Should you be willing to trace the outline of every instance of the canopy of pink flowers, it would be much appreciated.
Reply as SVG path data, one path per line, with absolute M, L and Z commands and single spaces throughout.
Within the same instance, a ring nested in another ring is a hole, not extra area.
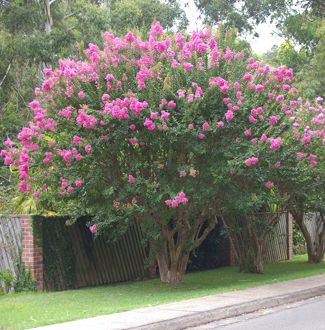
M 35 181 L 30 167 L 38 163 L 42 170 L 53 168 L 63 160 L 66 167 L 71 167 L 77 162 L 82 162 L 94 152 L 93 139 L 105 142 L 115 129 L 128 130 L 128 143 L 135 148 L 146 147 L 146 141 L 139 141 L 138 132 L 145 131 L 152 140 L 160 132 L 176 126 L 174 119 L 187 109 L 193 107 L 210 93 L 220 96 L 225 109 L 210 115 L 199 122 L 190 116 L 178 129 L 196 136 L 197 143 L 204 143 L 209 134 L 222 135 L 224 130 L 235 125 L 241 129 L 236 138 L 244 138 L 254 144 L 259 143 L 272 152 L 281 151 L 285 142 L 280 134 L 282 125 L 290 123 L 292 135 L 301 148 L 295 156 L 302 161 L 308 159 L 312 167 L 317 166 L 317 155 L 309 152 L 309 145 L 318 139 L 325 145 L 325 114 L 321 97 L 312 102 L 302 100 L 293 84 L 293 70 L 284 66 L 275 68 L 251 58 L 245 59 L 243 52 L 234 52 L 230 49 L 219 49 L 217 41 L 209 30 L 195 32 L 190 35 L 176 34 L 165 34 L 158 21 L 150 29 L 148 40 L 142 40 L 131 32 L 121 38 L 106 31 L 103 35 L 103 49 L 92 43 L 85 52 L 86 59 L 82 61 L 60 59 L 58 69 L 44 68 L 45 79 L 40 88 L 35 89 L 35 99 L 28 104 L 35 117 L 26 127 L 22 128 L 14 142 L 8 138 L 4 143 L 6 147 L 0 154 L 6 164 L 19 168 L 19 191 L 34 193 L 36 197 L 48 187 L 45 179 Z M 58 185 L 59 194 L 73 193 L 85 184 L 85 178 L 79 177 L 72 179 L 66 177 L 62 166 L 62 176 Z M 188 198 L 182 190 L 176 196 L 165 200 L 165 207 L 175 207 L 188 202 Z M 157 83 L 166 85 L 168 92 L 155 105 L 148 94 L 157 93 L 154 89 Z M 260 166 L 259 154 L 253 154 L 242 161 L 244 167 Z M 173 89 L 173 72 L 189 78 L 187 84 Z M 231 73 L 228 77 L 215 74 L 223 62 Z M 127 181 L 132 184 L 138 180 L 131 167 L 129 173 L 125 173 Z M 185 177 L 190 171 L 182 170 L 175 173 L 175 178 Z M 200 84 L 194 79 L 195 73 L 205 81 Z M 61 132 L 65 132 L 65 144 L 60 142 Z M 267 181 L 264 186 L 270 190 L 274 183 Z M 127 124 L 118 126 L 116 122 L 124 122 Z M 258 106 L 251 100 L 260 100 Z M 71 143 L 67 148 L 67 136 Z

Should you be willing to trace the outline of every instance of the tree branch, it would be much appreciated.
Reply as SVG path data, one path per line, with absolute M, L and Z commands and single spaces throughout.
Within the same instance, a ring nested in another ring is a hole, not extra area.
M 6 70 L 5 74 L 0 83 L 0 87 L 1 87 L 7 76 L 11 67 L 11 62 L 10 62 Z

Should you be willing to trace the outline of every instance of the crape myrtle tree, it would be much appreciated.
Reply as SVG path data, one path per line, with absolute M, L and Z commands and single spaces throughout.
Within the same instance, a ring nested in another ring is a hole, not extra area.
M 99 234 L 109 232 L 114 228 L 124 227 L 134 221 L 140 222 L 153 243 L 159 268 L 161 281 L 171 283 L 180 283 L 185 272 L 190 252 L 199 246 L 216 224 L 218 215 L 222 214 L 225 203 L 226 191 L 236 181 L 244 190 L 248 182 L 268 193 L 273 189 L 272 177 L 278 157 L 285 162 L 287 148 L 291 140 L 286 138 L 292 130 L 291 115 L 302 102 L 292 84 L 292 70 L 285 67 L 273 68 L 248 57 L 242 52 L 234 52 L 228 48 L 220 49 L 212 33 L 206 30 L 187 35 L 179 33 L 167 35 L 157 21 L 151 28 L 147 41 L 130 32 L 120 39 L 107 31 L 103 35 L 103 48 L 91 43 L 85 53 L 87 58 L 78 62 L 70 59 L 59 60 L 59 68 L 45 68 L 46 79 L 35 91 L 36 98 L 29 104 L 35 118 L 18 133 L 18 142 L 5 140 L 6 148 L 1 152 L 4 162 L 19 170 L 19 189 L 22 193 L 33 194 L 40 204 L 59 213 L 75 215 L 91 214 Z M 231 196 L 235 204 L 237 196 Z
M 322 98 L 318 97 L 317 101 L 319 105 L 316 107 L 307 102 L 306 105 L 314 115 L 310 120 L 306 119 L 306 112 L 299 114 L 295 121 L 295 132 L 296 138 L 301 140 L 304 144 L 296 150 L 295 156 L 300 159 L 299 165 L 289 173 L 287 175 L 284 181 L 286 191 L 290 194 L 289 208 L 294 220 L 297 224 L 305 239 L 308 256 L 308 262 L 313 263 L 318 263 L 322 261 L 324 257 L 325 247 L 325 181 L 324 177 L 325 169 L 325 164 L 324 160 L 325 156 L 324 144 L 325 140 L 315 139 L 310 139 L 317 134 L 324 136 L 325 117 L 324 113 L 321 109 Z M 302 123 L 307 121 L 310 124 L 303 129 Z
M 225 208 L 225 213 L 222 218 L 224 224 L 228 230 L 231 243 L 241 270 L 259 273 L 263 272 L 263 255 L 267 239 L 280 219 L 280 214 L 284 211 L 291 211 L 306 240 L 309 262 L 319 262 L 323 259 L 325 242 L 324 213 L 325 170 L 324 165 L 325 145 L 324 132 L 325 116 L 322 97 L 317 98 L 312 102 L 304 101 L 299 97 L 290 99 L 288 95 L 281 94 L 276 97 L 281 104 L 282 112 L 275 116 L 269 116 L 269 126 L 274 126 L 281 116 L 285 116 L 288 121 L 283 121 L 277 126 L 279 139 L 269 138 L 269 128 L 265 127 L 260 139 L 270 143 L 269 148 L 274 149 L 273 153 L 265 154 L 263 149 L 258 149 L 259 159 L 264 159 L 264 162 L 255 167 L 250 166 L 250 170 L 238 168 L 231 177 L 232 181 L 228 185 Z M 304 220 L 304 215 L 308 212 L 317 212 L 318 216 L 315 227 L 319 231 L 314 235 L 309 232 Z M 253 131 L 262 129 L 263 125 L 254 125 Z M 236 203 L 231 206 L 232 196 L 236 196 Z M 257 182 L 265 182 L 265 190 L 261 189 L 262 185 Z M 268 96 L 274 97 L 271 92 Z M 256 148 L 253 143 L 252 148 Z

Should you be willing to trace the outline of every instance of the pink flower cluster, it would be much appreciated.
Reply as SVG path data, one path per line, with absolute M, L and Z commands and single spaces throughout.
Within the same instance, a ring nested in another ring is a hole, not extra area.
M 247 166 L 257 165 L 258 161 L 259 163 L 259 158 L 254 156 L 252 157 L 251 157 L 245 160 L 246 167 Z
M 188 199 L 185 194 L 184 192 L 179 192 L 173 199 L 169 199 L 165 200 L 165 204 L 170 207 L 175 208 L 176 208 L 180 205 L 178 204 L 186 204 L 188 203 Z

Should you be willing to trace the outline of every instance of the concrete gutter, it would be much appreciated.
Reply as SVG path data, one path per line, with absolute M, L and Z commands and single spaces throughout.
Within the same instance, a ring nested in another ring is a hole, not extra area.
M 211 322 L 252 312 L 265 308 L 275 307 L 281 305 L 315 297 L 325 294 L 325 274 L 299 279 L 293 280 L 266 285 L 214 295 L 161 305 L 108 315 L 58 324 L 37 328 L 39 330 L 84 330 L 88 329 L 103 330 L 177 330 L 184 329 L 201 325 Z

